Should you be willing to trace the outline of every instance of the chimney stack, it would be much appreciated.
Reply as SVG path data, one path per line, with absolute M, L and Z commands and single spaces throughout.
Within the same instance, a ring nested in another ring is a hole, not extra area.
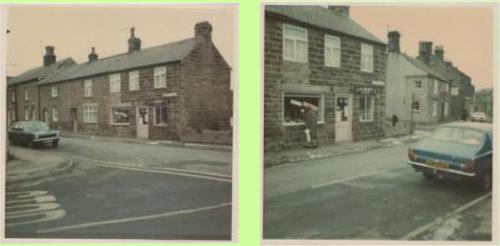
M 44 66 L 48 66 L 56 62 L 56 57 L 54 53 L 54 46 L 46 46 L 45 49 L 46 49 L 46 53 L 43 58 L 43 64 Z
M 430 58 L 430 57 L 432 54 L 432 47 L 433 43 L 429 41 L 420 41 L 419 44 L 419 54 L 418 59 L 419 59 L 426 64 L 429 64 Z
M 88 56 L 88 59 L 89 63 L 97 60 L 98 59 L 98 55 L 95 52 L 95 47 L 91 47 L 91 52 Z
M 436 46 L 434 50 L 434 53 L 437 58 L 441 60 L 444 60 L 444 50 L 443 46 Z
M 349 17 L 350 11 L 350 6 L 340 5 L 329 5 L 328 8 L 331 11 L 340 16 L 347 17 Z
M 211 38 L 212 32 L 212 27 L 210 23 L 206 21 L 202 22 L 200 22 L 196 24 L 194 28 L 195 30 L 195 36 L 196 38 L 208 41 L 210 41 L 212 37 Z
M 392 31 L 388 33 L 388 52 L 400 53 L 400 33 L 397 31 Z
M 135 51 L 139 51 L 141 48 L 141 41 L 140 39 L 135 37 L 135 29 L 133 26 L 130 30 L 130 37 L 128 40 L 128 52 L 130 53 Z

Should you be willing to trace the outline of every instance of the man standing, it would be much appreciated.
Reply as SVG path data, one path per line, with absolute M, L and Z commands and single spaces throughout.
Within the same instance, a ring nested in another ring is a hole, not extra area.
M 305 130 L 306 138 L 306 148 L 316 148 L 317 146 L 317 136 L 316 132 L 317 124 L 317 116 L 316 112 L 312 106 L 305 103 L 304 108 L 305 106 L 304 113 Z

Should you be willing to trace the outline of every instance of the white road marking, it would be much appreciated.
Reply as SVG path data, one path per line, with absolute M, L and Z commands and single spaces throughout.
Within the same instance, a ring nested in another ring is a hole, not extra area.
M 41 191 L 37 190 L 39 191 L 28 191 L 10 192 L 6 192 L 7 197 L 8 196 L 11 195 L 15 195 L 17 199 L 18 198 L 25 198 L 29 197 L 38 196 L 44 195 L 48 193 L 47 191 Z
M 435 219 L 435 220 L 430 223 L 420 227 L 413 231 L 412 231 L 401 238 L 401 240 L 409 240 L 416 237 L 430 228 L 444 222 L 448 217 L 458 214 L 465 210 L 482 201 L 490 197 L 493 194 L 490 192 L 486 194 L 473 200 L 462 206 L 448 213 Z
M 59 209 L 60 210 L 55 210 L 39 212 L 25 214 L 21 216 L 21 215 L 15 217 L 15 218 L 30 217 L 38 216 L 42 215 L 44 217 L 39 219 L 26 221 L 10 223 L 6 221 L 5 225 L 8 226 L 15 226 L 31 224 L 36 223 L 53 220 L 59 219 L 65 215 L 65 210 Z M 5 219 L 7 220 L 10 218 L 8 217 Z
M 11 200 L 6 201 L 6 204 L 11 204 L 24 203 L 35 202 L 39 203 L 48 202 L 52 202 L 56 201 L 55 197 L 51 195 L 46 195 L 42 196 L 37 196 L 30 198 L 27 199 Z
M 155 173 L 167 174 L 183 176 L 191 177 L 195 178 L 204 179 L 223 182 L 231 183 L 232 182 L 230 179 L 213 177 L 194 174 L 183 173 L 171 171 L 163 170 L 156 170 L 138 167 L 133 167 L 121 165 L 107 164 L 105 164 L 99 161 L 102 164 L 97 164 L 100 166 L 129 170 L 146 172 Z
M 395 166 L 397 167 L 393 167 L 374 172 L 363 174 L 356 176 L 346 178 L 330 181 L 323 183 L 312 185 L 311 184 L 310 189 L 315 189 L 331 185 L 345 182 L 356 179 L 369 176 L 380 174 L 393 170 L 402 168 L 406 168 L 406 166 Z
M 7 211 L 7 215 L 6 218 L 9 218 L 20 214 L 37 212 L 47 210 L 55 209 L 59 207 L 59 204 L 55 203 L 42 203 L 38 204 L 30 204 L 14 206 L 7 206 L 6 209 L 11 209 L 15 208 L 20 210 L 12 211 Z M 21 209 L 24 208 L 26 209 Z
M 36 190 L 34 191 L 29 191 L 7 192 L 7 200 L 6 202 L 5 226 L 11 227 L 13 226 L 24 225 L 59 219 L 65 215 L 65 211 L 62 209 L 57 209 L 61 206 L 55 202 L 56 198 L 48 193 L 47 191 Z
M 133 217 L 121 219 L 109 220 L 91 222 L 59 227 L 52 228 L 40 230 L 37 231 L 37 233 L 41 234 L 68 230 L 84 228 L 99 226 L 113 224 L 130 222 L 137 221 L 145 220 L 162 218 L 174 216 L 178 215 L 194 213 L 198 212 L 211 210 L 224 207 L 231 205 L 231 201 L 227 203 L 223 203 L 215 205 L 203 207 L 192 209 L 181 210 L 163 213 L 143 216 Z

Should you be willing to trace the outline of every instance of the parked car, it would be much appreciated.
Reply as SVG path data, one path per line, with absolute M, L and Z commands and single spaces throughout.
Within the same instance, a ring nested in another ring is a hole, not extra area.
M 492 124 L 486 123 L 458 122 L 446 124 L 438 128 L 430 137 L 422 139 L 409 147 L 408 152 L 408 164 L 412 166 L 417 172 L 421 172 L 426 179 L 432 179 L 436 178 L 443 179 L 468 180 L 473 181 L 480 190 L 490 190 L 492 185 Z
M 475 121 L 484 122 L 486 121 L 486 117 L 485 113 L 481 112 L 472 112 L 470 116 L 470 120 L 474 122 Z
M 12 144 L 23 144 L 28 146 L 31 148 L 45 144 L 50 144 L 54 147 L 57 147 L 60 139 L 59 136 L 59 131 L 55 130 L 51 130 L 44 122 L 38 121 L 23 121 L 12 124 L 8 131 L 8 138 Z

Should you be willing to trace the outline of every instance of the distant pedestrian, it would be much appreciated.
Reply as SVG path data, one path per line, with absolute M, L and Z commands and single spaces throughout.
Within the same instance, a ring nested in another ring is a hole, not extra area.
M 395 127 L 398 121 L 398 119 L 397 115 L 393 115 L 392 118 L 392 127 Z
M 317 135 L 316 131 L 317 127 L 317 114 L 315 110 L 310 106 L 305 104 L 304 111 L 305 132 L 306 136 L 306 148 L 313 148 L 317 147 Z

